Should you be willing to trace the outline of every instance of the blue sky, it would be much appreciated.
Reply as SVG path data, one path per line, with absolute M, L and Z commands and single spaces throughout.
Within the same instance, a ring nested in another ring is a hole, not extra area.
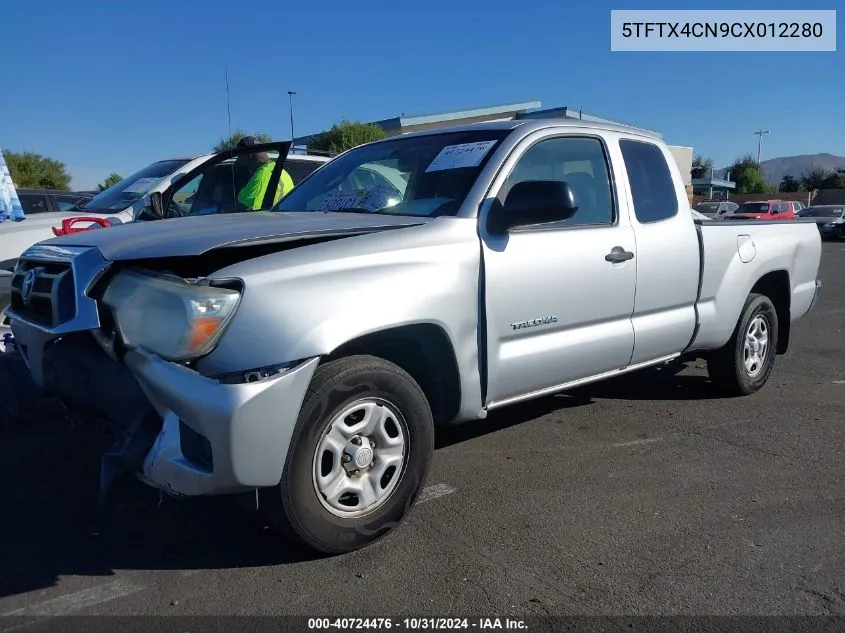
M 582 107 L 585 112 L 661 131 L 670 144 L 690 145 L 722 166 L 741 154 L 756 151 L 756 128 L 772 130 L 764 140 L 763 158 L 821 152 L 845 155 L 845 43 L 834 53 L 623 53 L 610 51 L 610 9 L 685 9 L 685 4 L 597 0 L 581 4 L 542 0 L 519 4 L 511 0 L 312 2 L 185 0 L 100 0 L 5 0 L 1 14 L 0 52 L 7 86 L 0 104 L 0 148 L 35 151 L 64 161 L 73 176 L 75 188 L 89 188 L 113 171 L 126 175 L 157 159 L 202 153 L 228 131 L 223 67 L 228 64 L 233 127 L 289 139 L 288 90 L 294 90 L 295 134 L 320 131 L 343 117 L 368 120 L 538 99 L 546 106 Z M 715 1 L 708 9 L 796 9 L 784 0 L 749 1 L 743 5 Z M 840 0 L 815 2 L 812 9 L 835 9 Z

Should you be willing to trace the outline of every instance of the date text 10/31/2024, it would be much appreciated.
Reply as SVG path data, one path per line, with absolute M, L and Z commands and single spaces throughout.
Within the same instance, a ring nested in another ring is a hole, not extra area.
M 308 618 L 308 630 L 378 631 L 378 630 L 497 630 L 528 630 L 528 625 L 520 619 L 494 617 L 490 618 L 430 618 Z

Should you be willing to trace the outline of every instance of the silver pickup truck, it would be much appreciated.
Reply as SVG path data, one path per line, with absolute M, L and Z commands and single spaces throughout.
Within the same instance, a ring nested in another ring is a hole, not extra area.
M 174 495 L 248 494 L 282 532 L 320 551 L 334 553 L 360 548 L 400 524 L 428 477 L 436 427 L 484 418 L 491 410 L 684 357 L 706 357 L 712 383 L 726 395 L 752 394 L 765 385 L 777 356 L 787 352 L 792 325 L 811 310 L 818 296 L 821 241 L 815 224 L 798 220 L 717 222 L 699 219 L 689 207 L 681 175 L 664 142 L 629 128 L 566 120 L 500 122 L 407 134 L 358 147 L 328 162 L 303 181 L 270 212 L 165 220 L 63 236 L 37 245 L 22 255 L 15 272 L 11 313 L 15 338 L 36 381 L 60 392 L 67 403 L 84 406 L 115 391 L 101 382 L 114 377 L 136 385 L 150 409 L 144 434 L 133 426 L 133 475 Z M 164 217 L 181 183 L 149 197 L 150 213 Z M 110 415 L 118 423 L 130 413 L 122 404 Z

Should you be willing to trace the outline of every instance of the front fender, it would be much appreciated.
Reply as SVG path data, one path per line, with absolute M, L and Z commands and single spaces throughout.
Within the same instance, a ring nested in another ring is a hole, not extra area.
M 427 323 L 440 327 L 452 343 L 463 388 L 480 395 L 478 360 L 478 314 L 480 253 L 474 221 L 459 220 L 438 228 L 429 226 L 413 228 L 415 240 L 409 239 L 410 231 L 396 231 L 312 245 L 259 258 L 221 270 L 215 277 L 238 277 L 244 281 L 244 294 L 238 312 L 215 350 L 196 365 L 199 371 L 207 376 L 242 371 L 329 354 L 345 343 L 368 334 L 405 325 Z

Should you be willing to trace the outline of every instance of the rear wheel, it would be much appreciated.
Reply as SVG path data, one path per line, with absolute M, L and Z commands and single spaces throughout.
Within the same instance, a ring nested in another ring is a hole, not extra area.
M 747 299 L 739 320 L 731 338 L 725 346 L 709 355 L 707 363 L 709 376 L 712 382 L 727 395 L 746 395 L 756 392 L 766 383 L 773 368 L 777 347 L 778 319 L 775 307 L 769 298 L 763 295 L 751 294 Z
M 420 491 L 428 473 L 434 442 L 432 414 L 422 390 L 409 374 L 396 365 L 372 356 L 352 356 L 327 363 L 318 368 L 307 393 L 295 428 L 283 476 L 279 486 L 262 490 L 260 504 L 271 523 L 286 534 L 321 552 L 333 554 L 358 549 L 388 533 L 402 521 Z

